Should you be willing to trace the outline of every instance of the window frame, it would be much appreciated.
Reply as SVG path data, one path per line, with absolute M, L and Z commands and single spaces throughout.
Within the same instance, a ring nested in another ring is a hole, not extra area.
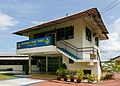
M 92 41 L 92 32 L 87 26 L 86 29 L 86 40 L 90 41 L 91 43 Z
M 99 38 L 97 37 L 95 37 L 95 45 L 98 46 L 99 46 Z

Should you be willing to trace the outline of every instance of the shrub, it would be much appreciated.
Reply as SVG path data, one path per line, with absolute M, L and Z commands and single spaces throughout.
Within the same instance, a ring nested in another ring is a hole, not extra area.
M 60 68 L 67 69 L 67 65 L 66 67 L 65 63 L 62 63 L 60 66 Z
M 58 68 L 56 71 L 56 73 L 57 75 L 62 77 L 63 79 L 65 75 L 65 70 L 62 68 Z
M 83 69 L 82 71 L 81 69 L 76 71 L 78 78 L 79 79 L 83 79 L 84 75 Z
M 117 70 L 120 71 L 120 65 L 117 65 Z
M 93 75 L 87 74 L 86 77 L 88 80 L 88 82 L 91 82 L 95 81 L 95 76 Z
M 105 79 L 112 79 L 114 77 L 114 73 L 108 73 L 105 75 Z

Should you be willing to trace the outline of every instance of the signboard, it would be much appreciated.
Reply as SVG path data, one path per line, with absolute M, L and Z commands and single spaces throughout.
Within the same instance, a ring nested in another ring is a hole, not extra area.
M 48 37 L 41 38 L 30 40 L 23 41 L 21 42 L 17 42 L 17 49 L 31 48 L 35 47 L 48 46 L 50 45 L 50 36 L 46 36 Z

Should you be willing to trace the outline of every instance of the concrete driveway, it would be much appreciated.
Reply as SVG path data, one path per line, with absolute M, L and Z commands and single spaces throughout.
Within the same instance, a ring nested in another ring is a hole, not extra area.
M 28 78 L 18 78 L 14 79 L 4 80 L 0 81 L 0 86 L 27 86 L 38 83 L 44 82 L 45 80 L 34 79 Z

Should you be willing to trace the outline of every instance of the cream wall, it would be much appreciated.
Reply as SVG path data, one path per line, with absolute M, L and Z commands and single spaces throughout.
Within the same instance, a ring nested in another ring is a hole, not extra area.
M 29 33 L 30 34 L 30 38 L 28 39 L 33 39 L 33 35 L 39 33 L 51 30 L 60 28 L 68 26 L 72 26 L 70 25 L 74 26 L 74 39 L 64 40 L 67 42 L 77 47 L 78 48 L 82 48 L 83 46 L 83 31 L 84 25 L 82 24 L 83 20 L 80 18 L 78 19 L 72 20 L 58 24 L 55 25 L 55 24 L 48 27 L 42 28 L 43 29 L 40 28 L 39 30 L 35 30 Z M 73 54 L 75 54 L 77 53 L 68 47 L 67 50 Z M 79 56 L 77 57 L 83 58 L 83 53 L 81 52 L 78 53 Z
M 68 26 L 72 26 L 70 25 L 74 26 L 74 39 L 64 40 L 71 44 L 77 47 L 77 48 L 88 47 L 96 47 L 99 51 L 99 46 L 98 48 L 95 44 L 95 37 L 93 35 L 94 32 L 92 31 L 94 31 L 92 26 L 88 23 L 86 23 L 86 21 L 82 18 L 77 18 L 79 19 L 72 20 L 58 24 L 54 24 L 48 27 L 42 28 L 38 29 L 40 30 L 35 30 L 29 33 L 30 35 L 30 39 L 33 39 L 33 35 L 37 33 L 39 33 L 51 30 L 60 28 Z M 91 30 L 92 34 L 92 42 L 87 41 L 86 38 L 86 26 Z M 92 54 L 92 52 L 86 52 L 88 53 L 84 52 L 85 53 L 79 52 L 78 54 L 79 56 L 78 57 L 86 59 L 90 58 L 90 54 Z M 71 52 L 72 54 L 76 54 L 77 53 L 68 47 L 67 50 Z M 65 47 L 64 45 L 63 47 Z
M 101 74 L 101 70 L 99 64 L 99 62 L 95 62 L 93 66 L 90 65 L 90 62 L 75 62 L 71 64 L 69 64 L 69 58 L 67 58 L 67 57 L 63 55 L 62 58 L 63 56 L 63 63 L 65 63 L 68 69 L 73 70 L 77 70 L 81 69 L 86 70 L 91 70 L 91 73 L 98 77 L 98 80 L 100 80 Z

